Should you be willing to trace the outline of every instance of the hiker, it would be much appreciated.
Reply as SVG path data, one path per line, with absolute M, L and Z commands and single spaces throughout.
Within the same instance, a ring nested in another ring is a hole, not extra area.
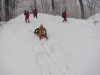
M 35 29 L 34 34 L 38 35 L 41 40 L 43 37 L 47 39 L 48 39 L 46 30 L 41 23 L 40 27 Z
M 33 16 L 37 18 L 38 10 L 35 8 L 33 11 Z
M 66 10 L 62 13 L 62 17 L 64 18 L 63 22 L 67 22 L 67 18 L 66 20 L 67 15 Z
M 25 20 L 27 24 L 27 22 L 30 23 L 29 18 L 30 14 L 29 16 L 29 11 L 24 10 Z

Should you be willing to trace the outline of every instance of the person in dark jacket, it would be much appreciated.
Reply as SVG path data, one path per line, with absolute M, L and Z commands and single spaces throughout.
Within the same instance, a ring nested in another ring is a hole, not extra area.
M 67 17 L 66 9 L 62 14 L 63 19 L 64 17 L 63 22 L 66 22 L 67 20 L 66 16 Z
M 43 37 L 47 39 L 48 39 L 47 35 L 47 31 L 46 30 L 43 26 L 41 23 L 40 27 L 35 29 L 34 34 L 38 35 L 41 40 Z
M 35 8 L 33 11 L 33 16 L 37 18 L 38 10 Z

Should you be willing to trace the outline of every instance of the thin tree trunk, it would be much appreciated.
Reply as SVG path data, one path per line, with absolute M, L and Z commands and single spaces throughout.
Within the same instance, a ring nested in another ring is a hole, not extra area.
M 0 20 L 1 22 L 1 18 L 2 14 L 1 16 L 2 8 L 2 1 L 0 0 Z
M 5 20 L 6 22 L 9 21 L 9 0 L 5 0 Z
M 41 1 L 42 7 L 42 11 L 43 9 L 43 4 L 42 0 Z
M 52 8 L 53 16 L 55 11 L 54 1 L 55 0 L 52 0 Z
M 34 3 L 34 8 L 37 8 L 37 4 L 35 0 Z
M 84 19 L 85 18 L 84 13 L 84 8 L 82 0 L 79 0 L 80 5 L 81 9 L 81 18 Z

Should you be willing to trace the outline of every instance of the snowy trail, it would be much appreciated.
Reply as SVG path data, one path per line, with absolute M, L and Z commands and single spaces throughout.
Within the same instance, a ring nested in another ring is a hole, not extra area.
M 27 25 L 24 20 L 24 15 L 21 15 L 14 19 L 13 19 L 4 25 L 3 24 L 3 28 L 0 34 L 0 75 L 67 75 L 99 75 L 100 73 L 99 71 L 100 67 L 100 58 L 99 60 L 100 54 L 100 28 L 99 23 L 96 25 L 95 25 L 89 21 L 85 20 L 81 20 L 73 19 L 69 18 L 67 23 L 63 23 L 62 20 L 62 18 L 58 16 L 54 16 L 45 14 L 40 14 L 39 13 L 38 18 L 33 18 L 32 14 L 30 17 L 30 19 L 31 23 L 27 23 Z M 34 32 L 35 28 L 39 27 L 40 24 L 43 24 L 47 31 L 49 39 L 47 40 L 43 38 L 42 40 L 39 40 L 38 36 L 34 35 L 33 33 L 28 30 L 30 30 Z

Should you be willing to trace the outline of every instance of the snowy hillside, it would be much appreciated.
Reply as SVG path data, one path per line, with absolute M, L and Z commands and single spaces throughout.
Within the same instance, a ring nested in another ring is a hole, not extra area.
M 30 19 L 31 23 L 25 23 L 24 19 L 24 15 L 21 15 L 14 19 L 13 19 L 7 23 L 2 26 L 2 30 L 0 34 L 0 75 L 100 75 L 100 19 L 100 15 L 97 16 L 98 20 L 96 21 L 98 21 L 96 25 L 92 22 L 91 18 L 88 20 L 82 20 L 70 18 L 68 18 L 68 22 L 64 23 L 62 22 L 62 18 L 58 16 L 54 16 L 45 14 L 40 14 L 39 13 L 38 18 L 33 18 L 32 14 L 30 17 Z M 35 35 L 31 32 L 28 31 L 30 30 L 34 32 L 35 28 L 39 27 L 42 23 L 47 30 L 47 31 L 49 39 L 47 40 L 43 38 L 42 40 L 39 40 L 38 36 Z

